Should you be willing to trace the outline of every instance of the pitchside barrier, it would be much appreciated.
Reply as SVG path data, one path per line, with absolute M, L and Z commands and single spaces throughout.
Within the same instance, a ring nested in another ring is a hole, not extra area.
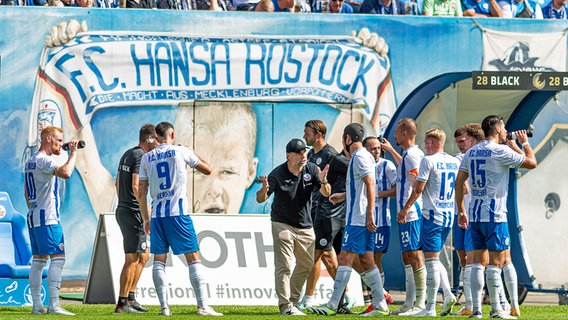
M 277 305 L 277 299 L 274 287 L 274 259 L 270 219 L 268 215 L 191 215 L 198 234 L 202 263 L 205 267 L 206 290 L 205 294 L 210 304 L 225 305 Z M 84 303 L 115 303 L 118 297 L 120 273 L 124 262 L 124 256 L 121 233 L 113 213 L 100 214 L 84 300 Z M 189 272 L 183 255 L 176 256 L 169 252 L 166 273 L 168 285 L 167 291 L 170 304 L 195 304 L 195 298 L 189 279 Z M 141 304 L 154 305 L 159 304 L 152 280 L 152 269 L 153 261 L 151 257 L 143 271 L 137 289 L 137 299 Z M 327 302 L 333 290 L 333 279 L 323 270 L 314 295 L 317 304 Z M 349 284 L 349 288 L 357 299 L 359 305 L 363 304 L 360 276 L 353 271 Z

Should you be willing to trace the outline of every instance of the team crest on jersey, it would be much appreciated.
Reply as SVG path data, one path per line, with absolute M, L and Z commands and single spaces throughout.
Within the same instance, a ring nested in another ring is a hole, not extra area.
M 312 176 L 308 173 L 306 173 L 303 177 L 304 181 L 310 181 L 312 180 Z
M 319 166 L 322 162 L 322 158 L 317 158 L 316 160 L 316 164 Z
M 327 239 L 323 238 L 322 239 L 321 238 L 319 242 L 320 246 L 321 246 L 323 247 L 327 245 L 328 242 Z
M 0 205 L 0 219 L 4 218 L 6 214 L 6 210 L 4 206 Z

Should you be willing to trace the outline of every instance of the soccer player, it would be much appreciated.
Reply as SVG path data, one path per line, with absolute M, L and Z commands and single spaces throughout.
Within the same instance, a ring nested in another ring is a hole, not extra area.
M 322 171 L 315 164 L 307 162 L 307 145 L 300 139 L 292 139 L 286 146 L 286 161 L 272 170 L 268 177 L 260 177 L 262 185 L 255 195 L 258 203 L 264 202 L 274 193 L 274 199 L 271 209 L 271 219 L 274 248 L 275 282 L 276 293 L 278 297 L 280 313 L 284 315 L 306 315 L 296 306 L 299 302 L 302 288 L 313 265 L 314 259 L 314 244 L 315 238 L 310 211 L 312 207 L 312 194 L 314 189 L 318 189 L 326 197 L 330 195 L 331 187 L 327 180 L 328 164 Z M 293 257 L 296 265 L 292 272 Z
M 341 251 L 338 258 L 339 265 L 336 276 L 333 293 L 328 303 L 317 307 L 307 307 L 309 311 L 322 315 L 336 315 L 341 298 L 349 280 L 354 260 L 358 256 L 364 272 L 360 273 L 362 280 L 372 289 L 373 309 L 363 315 L 367 316 L 388 315 L 389 311 L 384 295 L 383 287 L 379 271 L 374 262 L 372 247 L 373 243 L 372 233 L 376 231 L 377 226 L 374 218 L 375 198 L 376 194 L 375 187 L 375 162 L 373 156 L 363 147 L 362 142 L 365 133 L 361 124 L 352 123 L 344 128 L 343 141 L 345 146 L 351 154 L 346 180 L 346 223 Z
M 339 220 L 330 218 L 330 213 L 331 206 L 321 207 L 326 198 L 322 196 L 318 190 L 314 190 L 312 197 L 312 208 L 311 212 L 314 225 L 315 241 L 314 265 L 308 276 L 305 292 L 300 304 L 302 307 L 313 306 L 312 301 L 316 285 L 320 275 L 322 260 L 331 278 L 335 278 L 338 265 L 336 255 L 333 247 L 334 239 L 342 236 L 342 224 L 338 223 Z M 304 133 L 303 137 L 307 145 L 313 147 L 308 152 L 308 161 L 317 165 L 320 169 L 324 169 L 327 164 L 337 155 L 337 151 L 329 144 L 325 140 L 327 128 L 324 122 L 320 120 L 310 120 L 305 123 Z
M 451 230 L 454 216 L 454 185 L 460 163 L 458 159 L 444 152 L 444 146 L 447 135 L 440 129 L 435 128 L 427 131 L 425 137 L 425 145 L 427 156 L 422 158 L 418 176 L 410 195 L 398 216 L 406 216 L 418 198 L 423 197 L 423 208 L 422 212 L 423 218 L 420 242 L 424 255 L 427 272 L 426 286 L 427 290 L 427 301 L 426 308 L 412 314 L 414 316 L 436 316 L 436 298 L 440 284 L 441 272 L 444 272 L 447 279 L 447 272 L 439 260 L 440 253 Z M 444 301 L 440 316 L 444 316 L 450 314 L 452 306 L 456 303 L 456 298 L 448 287 L 444 292 Z
M 493 318 L 513 318 L 520 313 L 518 302 L 516 297 L 517 287 L 516 273 L 507 253 L 510 241 L 507 220 L 507 197 L 510 168 L 522 168 L 533 169 L 538 165 L 533 151 L 528 142 L 527 134 L 525 130 L 516 131 L 517 139 L 523 149 L 519 148 L 514 140 L 507 140 L 507 131 L 502 117 L 497 115 L 490 115 L 483 120 L 481 125 L 485 136 L 485 140 L 469 149 L 464 155 L 456 181 L 456 202 L 459 208 L 458 213 L 459 225 L 465 229 L 470 223 L 473 251 L 473 265 L 471 271 L 471 285 L 473 308 L 472 318 L 482 318 L 481 305 L 481 294 L 484 284 L 484 272 L 485 268 L 483 258 L 485 252 L 489 251 L 489 260 L 486 275 L 486 280 L 490 298 Z M 511 316 L 502 309 L 498 296 L 499 285 L 502 269 L 504 273 L 507 288 L 511 295 Z M 468 180 L 472 196 L 468 212 L 464 204 L 464 183 Z
M 396 197 L 396 178 L 397 176 L 395 164 L 389 160 L 380 157 L 382 149 L 380 140 L 376 137 L 368 136 L 363 141 L 363 145 L 371 154 L 374 158 L 376 165 L 376 175 L 375 179 L 377 194 L 375 198 L 375 220 L 377 225 L 377 229 L 373 235 L 374 246 L 373 247 L 375 263 L 378 267 L 383 285 L 386 281 L 382 264 L 383 255 L 387 252 L 390 242 L 390 218 L 391 220 L 390 212 L 389 197 Z M 393 299 L 389 293 L 385 292 L 385 299 L 388 301 Z M 372 303 L 369 307 L 372 308 Z
M 123 237 L 123 244 L 125 255 L 125 262 L 120 277 L 119 297 L 115 311 L 117 313 L 128 313 L 147 312 L 146 308 L 140 305 L 135 299 L 136 286 L 149 256 L 147 245 L 147 236 L 144 230 L 143 221 L 137 199 L 139 179 L 139 169 L 142 156 L 147 152 L 155 148 L 158 144 L 156 139 L 155 126 L 151 124 L 145 124 L 140 128 L 138 145 L 126 151 L 120 160 L 115 184 L 118 197 L 118 204 L 115 216 Z
M 67 160 L 63 165 L 59 165 L 54 156 L 60 155 L 63 142 L 63 129 L 52 126 L 47 126 L 40 132 L 41 144 L 37 152 L 26 162 L 24 176 L 25 188 L 24 192 L 29 211 L 27 217 L 31 248 L 33 257 L 29 277 L 29 283 L 33 306 L 32 314 L 46 314 L 75 315 L 60 306 L 59 295 L 62 269 L 65 263 L 65 249 L 63 232 L 60 222 L 60 209 L 59 179 L 69 179 L 74 170 L 77 156 L 78 140 L 71 140 L 68 144 L 70 154 Z M 51 259 L 47 278 L 50 303 L 49 308 L 42 307 L 41 293 L 42 271 L 47 262 L 48 258 Z
M 414 183 L 418 174 L 420 162 L 424 155 L 415 142 L 417 130 L 416 122 L 409 118 L 403 118 L 397 124 L 395 134 L 396 144 L 403 148 L 402 157 L 386 140 L 382 147 L 386 151 L 390 152 L 398 165 L 397 173 L 396 192 L 397 208 L 398 212 L 397 219 L 399 223 L 399 236 L 402 254 L 402 260 L 405 268 L 406 280 L 406 295 L 404 304 L 397 310 L 393 311 L 395 315 L 408 313 L 409 314 L 415 313 L 425 308 L 426 272 L 422 252 L 420 248 L 420 233 L 422 226 L 421 212 L 422 204 L 422 197 L 417 197 L 409 211 L 401 211 L 412 192 Z
M 466 316 L 472 315 L 472 302 L 470 280 L 471 267 L 473 262 L 473 252 L 471 246 L 471 240 L 469 227 L 465 229 L 459 227 L 458 224 L 457 214 L 458 210 L 455 211 L 456 216 L 454 220 L 453 233 L 453 237 L 454 247 L 457 253 L 459 260 L 461 269 L 460 274 L 460 279 L 463 283 L 463 291 L 465 298 L 465 306 L 455 315 Z M 461 162 L 465 152 L 478 143 L 484 140 L 484 135 L 480 124 L 472 123 L 457 128 L 454 134 L 455 141 L 461 153 L 454 156 Z M 468 192 L 464 195 L 465 207 L 468 208 L 472 196 Z
M 468 316 L 472 314 L 472 306 L 471 285 L 470 276 L 473 263 L 473 250 L 471 242 L 470 225 L 465 229 L 458 226 L 458 221 L 457 217 L 458 209 L 455 210 L 456 217 L 453 228 L 453 233 L 454 247 L 458 255 L 461 269 L 460 274 L 460 279 L 463 283 L 463 290 L 465 298 L 465 306 L 454 315 Z M 466 151 L 476 144 L 484 140 L 484 134 L 480 124 L 472 123 L 460 127 L 455 131 L 454 135 L 456 143 L 461 153 L 455 156 L 461 162 Z M 510 306 L 508 302 L 504 291 L 502 281 L 499 281 L 499 287 L 498 291 L 502 307 L 504 311 L 510 311 Z M 469 207 L 471 196 L 466 182 L 464 198 L 464 204 L 466 209 Z M 489 258 L 488 253 L 485 253 L 482 259 L 484 265 L 486 265 Z
M 153 279 L 163 315 L 170 316 L 171 312 L 167 300 L 167 285 L 165 271 L 167 255 L 170 247 L 175 255 L 184 254 L 189 268 L 189 276 L 197 301 L 197 315 L 222 316 L 206 303 L 205 294 L 205 282 L 203 274 L 203 267 L 201 263 L 197 237 L 190 214 L 190 204 L 187 197 L 187 166 L 206 174 L 211 174 L 211 167 L 186 146 L 174 146 L 175 134 L 173 125 L 167 122 L 161 122 L 155 127 L 157 140 L 161 144 L 143 156 L 140 165 L 138 199 L 146 233 L 152 230 L 151 253 L 154 254 Z M 149 188 L 152 200 L 151 215 L 146 199 Z

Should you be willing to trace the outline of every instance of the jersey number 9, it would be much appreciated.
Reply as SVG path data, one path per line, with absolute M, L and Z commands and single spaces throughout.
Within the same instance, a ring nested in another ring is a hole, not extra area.
M 161 190 L 165 190 L 170 189 L 171 186 L 170 171 L 168 162 L 161 162 L 156 164 L 157 174 L 158 178 L 161 179 L 159 186 Z

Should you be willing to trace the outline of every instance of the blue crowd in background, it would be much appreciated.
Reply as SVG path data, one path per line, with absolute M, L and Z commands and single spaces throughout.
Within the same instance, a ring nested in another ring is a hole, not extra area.
M 0 5 L 27 6 L 55 6 L 110 8 L 135 8 L 189 10 L 246 11 L 310 13 L 315 12 L 347 14 L 360 13 L 390 15 L 456 16 L 520 18 L 545 19 L 567 19 L 566 10 L 567 0 L 0 0 Z

